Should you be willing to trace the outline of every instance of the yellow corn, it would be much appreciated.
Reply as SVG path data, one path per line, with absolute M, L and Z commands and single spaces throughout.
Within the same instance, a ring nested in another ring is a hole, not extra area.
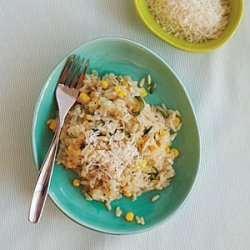
M 141 160 L 140 164 L 142 168 L 143 167 L 146 167 L 147 163 L 147 161 L 145 160 Z
M 72 184 L 74 185 L 72 186 L 79 187 L 80 185 L 80 180 L 78 179 L 74 179 Z
M 167 133 L 166 129 L 165 131 L 164 129 L 161 133 L 162 136 L 166 135 Z
M 134 213 L 133 212 L 130 212 L 126 213 L 125 219 L 129 222 L 133 221 L 134 217 Z
M 91 99 L 89 95 L 85 92 L 81 92 L 81 93 L 78 98 L 77 101 L 83 104 L 88 104 L 89 103 Z
M 172 148 L 171 150 L 171 154 L 172 152 L 174 156 L 176 159 L 179 155 L 179 153 L 178 149 L 174 148 Z
M 133 195 L 131 194 L 133 193 L 129 192 L 126 191 L 122 194 L 127 197 L 131 197 Z
M 57 125 L 57 120 L 55 119 L 50 119 L 50 121 L 49 119 L 47 123 L 50 129 L 55 132 Z
M 92 115 L 88 114 L 86 116 L 87 121 L 88 120 L 92 120 Z
M 103 80 L 101 83 L 103 89 L 107 89 L 109 86 L 107 81 Z
M 121 86 L 119 85 L 118 84 L 115 88 L 115 92 L 118 93 L 122 92 L 121 91 Z
M 167 153 L 170 153 L 171 150 L 169 146 L 167 145 L 169 144 L 165 144 L 164 146 Z
M 143 97 L 147 96 L 147 92 L 145 88 L 142 88 L 140 94 L 141 97 Z
M 176 117 L 173 122 L 175 123 L 173 124 L 177 127 L 180 123 L 180 118 Z
M 128 94 L 124 91 L 122 91 L 119 93 L 119 97 L 122 98 L 126 97 L 127 95 Z
M 155 135 L 155 139 L 158 140 L 160 139 L 160 133 L 156 133 Z
M 68 148 L 69 151 L 72 151 L 73 150 L 73 146 L 71 145 L 69 145 Z

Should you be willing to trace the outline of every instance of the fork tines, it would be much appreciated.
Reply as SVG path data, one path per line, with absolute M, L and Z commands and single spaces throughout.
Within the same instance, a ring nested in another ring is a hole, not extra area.
M 67 86 L 72 88 L 76 87 L 77 88 L 81 88 L 83 83 L 84 78 L 89 64 L 89 58 L 84 65 L 84 67 L 81 74 L 80 73 L 85 59 L 84 57 L 80 60 L 81 57 L 74 54 L 71 56 L 70 56 L 60 76 L 58 83 L 63 84 Z

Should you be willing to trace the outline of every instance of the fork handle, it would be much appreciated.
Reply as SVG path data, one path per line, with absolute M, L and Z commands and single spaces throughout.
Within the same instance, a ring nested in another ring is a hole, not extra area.
M 42 165 L 40 170 L 35 188 L 32 199 L 29 212 L 29 216 L 28 218 L 31 223 L 38 223 L 40 219 L 44 206 L 47 196 L 49 186 L 52 174 L 53 167 L 54 165 L 55 157 L 57 150 L 61 128 L 60 124 L 59 122 L 52 142 L 45 159 Z

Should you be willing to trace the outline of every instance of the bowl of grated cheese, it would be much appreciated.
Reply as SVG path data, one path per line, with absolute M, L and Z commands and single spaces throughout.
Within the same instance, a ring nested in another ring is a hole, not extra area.
M 229 40 L 236 30 L 241 20 L 243 12 L 243 0 L 208 0 L 204 1 L 196 0 L 179 0 L 175 1 L 157 0 L 135 0 L 135 4 L 137 12 L 143 22 L 152 32 L 164 41 L 173 46 L 183 51 L 200 53 L 212 51 L 220 47 Z

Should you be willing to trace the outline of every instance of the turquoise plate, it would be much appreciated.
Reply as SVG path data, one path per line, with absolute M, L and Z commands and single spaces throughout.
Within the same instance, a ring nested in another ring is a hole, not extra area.
M 198 171 L 200 150 L 198 129 L 191 103 L 185 90 L 179 79 L 173 71 L 161 58 L 145 47 L 129 40 L 118 38 L 103 38 L 86 43 L 72 52 L 90 59 L 90 65 L 89 70 L 96 69 L 101 75 L 110 72 L 117 74 L 127 74 L 138 80 L 150 74 L 153 80 L 157 85 L 156 91 L 152 95 L 148 95 L 146 99 L 152 104 L 157 104 L 164 103 L 170 108 L 179 110 L 182 115 L 183 126 L 173 145 L 180 150 L 180 157 L 174 162 L 174 168 L 176 171 L 176 175 L 171 184 L 167 189 L 160 191 L 154 191 L 146 193 L 133 202 L 128 198 L 122 198 L 111 203 L 113 209 L 110 213 L 101 202 L 93 201 L 86 201 L 81 193 L 81 189 L 73 187 L 71 183 L 76 176 L 74 172 L 69 170 L 65 170 L 63 166 L 55 164 L 49 192 L 50 197 L 63 213 L 76 222 L 83 226 L 97 231 L 114 234 L 130 234 L 142 232 L 148 230 L 169 218 L 180 208 L 187 198 L 193 187 Z M 32 133 L 33 152 L 37 170 L 41 165 L 48 149 L 53 135 L 46 126 L 46 121 L 50 118 L 55 117 L 56 109 L 56 105 L 54 93 L 59 76 L 68 57 L 67 55 L 53 71 L 48 78 L 40 94 L 35 108 Z M 136 215 L 143 216 L 146 222 L 144 226 L 136 224 L 136 222 L 126 222 L 123 217 L 127 211 L 133 211 Z M 121 218 L 116 218 L 114 212 L 116 205 L 121 207 L 123 214 Z M 160 194 L 160 198 L 157 202 L 153 203 L 149 200 L 156 194 Z

